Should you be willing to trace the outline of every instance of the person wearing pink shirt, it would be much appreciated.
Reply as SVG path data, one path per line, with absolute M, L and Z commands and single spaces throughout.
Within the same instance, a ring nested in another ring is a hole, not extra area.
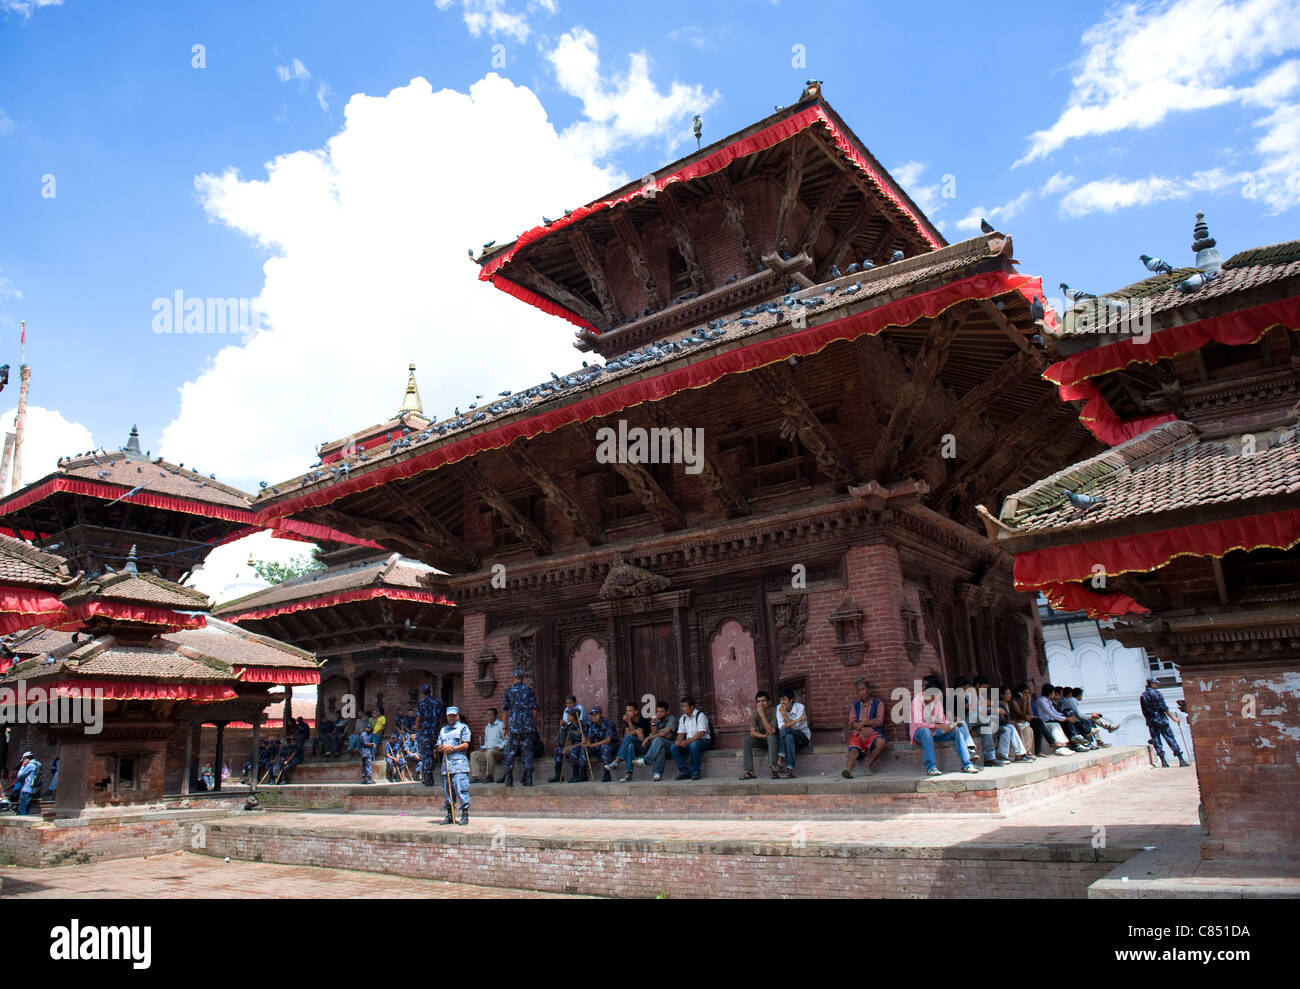
M 974 750 L 974 744 L 968 728 L 963 724 L 949 722 L 943 706 L 944 687 L 942 679 L 933 673 L 923 679 L 924 692 L 912 700 L 910 731 L 912 742 L 922 748 L 927 776 L 935 776 L 943 774 L 937 767 L 935 743 L 951 741 L 962 765 L 963 773 L 977 773 L 981 770 L 971 763 L 970 752 Z

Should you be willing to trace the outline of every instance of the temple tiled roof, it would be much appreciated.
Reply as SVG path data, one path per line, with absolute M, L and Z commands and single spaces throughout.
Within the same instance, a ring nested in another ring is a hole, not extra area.
M 60 462 L 57 471 L 34 483 L 39 485 L 56 476 L 73 477 L 92 482 L 121 485 L 129 489 L 148 483 L 145 491 L 233 508 L 248 509 L 250 497 L 248 493 L 218 481 L 189 467 L 185 467 L 162 460 L 131 456 L 123 451 L 107 454 L 93 454 Z
M 1262 286 L 1300 277 L 1300 240 L 1242 251 L 1224 262 L 1219 275 L 1194 292 L 1186 293 L 1178 290 L 1177 285 L 1198 271 L 1193 267 L 1177 268 L 1172 273 L 1158 274 L 1107 293 L 1105 298 L 1130 300 L 1133 305 L 1140 305 L 1146 316 L 1155 317 L 1186 307 L 1201 306 L 1208 302 Z M 1127 318 L 1121 310 L 1104 310 L 1104 303 L 1097 310 L 1098 317 L 1105 311 L 1105 319 L 1097 318 L 1092 321 L 1063 320 L 1056 337 L 1087 337 L 1106 334 L 1113 339 L 1121 322 Z
M 66 604 L 73 605 L 92 599 L 134 602 L 189 611 L 207 611 L 210 605 L 208 597 L 201 592 L 150 574 L 132 573 L 129 569 L 100 575 L 87 581 L 64 598 Z
M 827 323 L 881 306 L 941 284 L 984 271 L 1000 270 L 1010 257 L 1011 239 L 981 235 L 943 248 L 841 277 L 787 294 L 779 293 L 769 300 L 777 312 L 761 309 L 765 302 L 720 318 L 721 325 L 701 326 L 684 335 L 673 334 L 653 344 L 630 351 L 600 365 L 584 366 L 456 417 L 438 421 L 419 433 L 412 431 L 396 446 L 374 447 L 362 461 L 352 461 L 347 474 L 338 466 L 320 468 L 283 482 L 259 492 L 255 504 L 258 508 L 302 493 L 328 487 L 335 480 L 458 438 L 466 433 L 516 417 L 527 418 L 557 398 L 566 402 L 614 384 L 620 384 L 692 362 L 760 335 L 783 335 L 797 329 L 790 316 L 800 310 L 810 325 Z M 684 338 L 698 341 L 683 345 Z
M 62 557 L 39 550 L 17 539 L 0 535 L 0 583 L 15 585 L 50 587 L 68 586 L 73 581 L 66 560 Z
M 10 652 L 20 657 L 43 656 L 60 649 L 71 643 L 73 633 L 69 631 L 61 631 L 39 626 L 22 630 L 4 637 L 3 644 Z
M 188 655 L 207 657 L 237 667 L 267 667 L 316 669 L 319 665 L 311 653 L 280 641 L 254 633 L 230 623 L 209 617 L 205 627 L 178 631 L 161 636 L 158 641 L 170 648 L 181 651 Z
M 434 570 L 424 564 L 393 554 L 384 559 L 360 562 L 343 568 L 318 571 L 263 589 L 222 604 L 212 610 L 214 615 L 234 614 L 260 608 L 371 587 L 390 587 L 414 590 L 429 590 L 428 577 Z
M 1089 531 L 1111 523 L 1204 507 L 1251 502 L 1270 497 L 1300 499 L 1300 442 L 1295 424 L 1268 431 L 1204 439 L 1190 422 L 1174 421 L 1157 427 L 1129 441 L 1041 480 L 1006 499 L 999 521 L 1006 537 L 1050 533 L 1054 538 L 1080 540 Z M 1065 489 L 1105 499 L 1105 503 L 1081 513 L 1067 500 Z
M 55 663 L 38 657 L 19 664 L 9 671 L 8 678 L 22 678 L 30 682 L 56 676 L 63 680 L 70 675 L 85 679 L 123 678 L 172 681 L 177 680 L 214 682 L 235 681 L 237 677 L 229 664 L 199 655 L 180 654 L 171 644 L 162 644 L 156 639 L 143 643 L 110 634 L 91 639 L 86 639 L 54 652 Z

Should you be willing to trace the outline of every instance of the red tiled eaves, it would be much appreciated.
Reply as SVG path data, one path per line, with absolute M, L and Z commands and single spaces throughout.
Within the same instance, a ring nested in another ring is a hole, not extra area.
M 598 393 L 564 406 L 530 415 L 506 417 L 501 424 L 437 447 L 404 461 L 372 469 L 320 489 L 265 506 L 258 515 L 263 526 L 295 512 L 325 505 L 347 496 L 465 459 L 485 451 L 503 448 L 518 439 L 530 439 L 568 425 L 616 413 L 648 401 L 658 401 L 682 391 L 702 388 L 730 374 L 746 372 L 796 356 L 809 357 L 835 342 L 878 333 L 891 326 L 906 326 L 919 319 L 933 319 L 961 301 L 992 298 L 1014 291 L 1028 297 L 1042 292 L 1040 280 L 1029 276 L 996 272 L 972 275 L 855 315 L 742 346 Z
M 497 287 L 550 314 L 559 316 L 576 325 L 597 332 L 589 323 L 568 309 L 508 279 L 493 277 L 521 249 L 593 214 L 663 190 L 672 183 L 688 181 L 720 171 L 732 162 L 777 145 L 819 122 L 828 129 L 834 143 L 886 198 L 910 220 L 916 230 L 934 250 L 943 245 L 933 227 L 898 194 L 894 185 L 860 154 L 850 139 L 834 124 L 821 105 L 814 105 L 749 136 L 742 138 L 679 170 L 614 199 L 601 201 L 581 207 L 547 225 L 536 226 L 522 233 L 509 248 L 483 265 L 478 278 L 490 281 Z

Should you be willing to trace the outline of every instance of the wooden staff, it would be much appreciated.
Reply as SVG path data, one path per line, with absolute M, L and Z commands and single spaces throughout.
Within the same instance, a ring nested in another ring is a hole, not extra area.
M 579 718 L 578 724 L 580 731 L 580 737 L 585 755 L 589 776 L 589 781 L 594 772 L 591 765 L 590 752 L 590 748 L 586 746 L 586 741 L 585 731 L 582 727 L 581 719 Z
M 1183 720 L 1180 718 L 1175 721 L 1179 726 L 1179 733 L 1181 738 L 1182 738 L 1185 757 L 1190 755 L 1190 747 L 1188 743 L 1186 735 L 1183 730 Z
M 458 810 L 455 791 L 450 777 L 449 764 L 449 753 L 440 753 L 443 757 L 442 761 L 442 765 L 447 797 L 451 807 L 451 813 L 454 819 L 457 810 Z

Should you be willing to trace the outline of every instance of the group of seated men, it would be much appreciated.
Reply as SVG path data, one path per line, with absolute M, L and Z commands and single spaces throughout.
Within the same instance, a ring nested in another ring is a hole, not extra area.
M 624 704 L 621 722 L 617 723 L 597 705 L 586 711 L 573 695 L 568 695 L 554 746 L 554 774 L 547 782 L 561 782 L 566 759 L 570 767 L 568 782 L 584 782 L 593 778 L 596 766 L 602 768 L 601 782 L 609 782 L 620 761 L 624 768 L 622 782 L 633 780 L 634 767 L 650 767 L 653 781 L 660 781 L 670 755 L 678 770 L 677 780 L 697 780 L 701 778 L 701 756 L 712 746 L 712 733 L 707 717 L 690 697 L 681 698 L 678 714 L 671 714 L 668 702 L 657 702 L 654 719 L 647 719 L 636 704 Z
M 284 784 L 289 782 L 294 768 L 303 761 L 311 728 L 301 716 L 286 726 L 284 737 L 277 739 L 259 739 L 258 772 L 259 783 Z M 250 767 L 245 765 L 245 781 Z

